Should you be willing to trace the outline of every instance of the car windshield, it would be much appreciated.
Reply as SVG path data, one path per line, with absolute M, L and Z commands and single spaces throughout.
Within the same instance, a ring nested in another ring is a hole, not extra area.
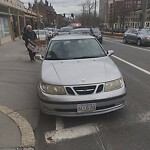
M 146 35 L 150 35 L 150 30 L 143 30 L 139 31 L 140 33 Z
M 105 52 L 95 39 L 77 39 L 75 40 L 66 40 L 52 41 L 47 53 L 46 58 L 46 60 L 63 60 L 76 59 L 80 59 L 93 58 L 106 56 Z
M 61 27 L 60 32 L 69 32 L 73 29 L 71 28 L 62 28 Z
M 86 29 L 85 30 L 81 30 L 77 29 L 79 30 L 75 30 L 72 32 L 76 34 L 89 33 L 90 35 L 90 30 Z
M 45 31 L 43 30 L 36 30 L 35 32 L 38 36 L 38 34 L 41 35 L 45 34 Z
M 48 31 L 53 31 L 54 29 L 53 28 L 49 28 Z

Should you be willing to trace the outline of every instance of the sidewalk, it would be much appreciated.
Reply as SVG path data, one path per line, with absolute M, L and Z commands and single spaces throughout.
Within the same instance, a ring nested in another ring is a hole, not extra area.
M 12 104 L 5 105 L 3 96 L 1 96 L 0 99 L 0 150 L 34 150 L 35 143 L 34 134 L 31 126 L 26 119 L 22 116 L 16 111 L 11 108 L 7 107 Z M 3 72 L 4 72 L 9 68 L 17 69 L 17 67 L 18 67 L 22 67 L 20 63 L 20 66 L 17 64 L 22 61 L 23 62 L 29 64 L 27 63 L 33 64 L 29 60 L 28 52 L 27 51 L 22 40 L 17 39 L 13 42 L 10 42 L 1 46 L 0 47 L 0 67 L 1 73 L 0 77 L 2 81 L 0 81 L 2 85 L 7 81 L 7 77 L 4 77 Z M 4 94 L 3 90 L 1 90 L 1 94 L 3 92 Z M 13 62 L 16 65 L 12 65 Z M 6 94 L 10 93 L 8 92 L 6 91 Z M 13 77 L 14 76 L 10 77 L 13 78 Z

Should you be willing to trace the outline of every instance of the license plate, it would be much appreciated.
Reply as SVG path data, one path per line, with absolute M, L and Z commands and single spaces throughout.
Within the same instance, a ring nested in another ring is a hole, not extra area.
M 80 112 L 78 113 L 83 112 L 88 112 L 96 110 L 96 103 L 89 103 L 85 104 L 78 104 L 77 107 L 77 112 Z

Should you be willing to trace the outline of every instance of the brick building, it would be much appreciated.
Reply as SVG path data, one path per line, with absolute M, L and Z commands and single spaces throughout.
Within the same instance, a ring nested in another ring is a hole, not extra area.
M 32 10 L 35 12 L 37 12 L 44 17 L 43 18 L 44 27 L 53 27 L 55 26 L 56 16 L 56 12 L 52 5 L 47 2 L 49 1 L 45 0 L 45 4 L 43 1 L 44 0 L 40 0 L 38 3 L 37 0 L 35 0 L 33 5 Z
M 29 24 L 33 26 L 34 29 L 34 25 L 37 19 L 37 14 L 31 11 L 32 10 L 28 10 L 24 7 L 24 3 L 19 0 L 0 0 L 0 44 L 4 44 L 4 43 L 15 39 L 15 37 L 20 37 L 21 33 L 21 32 L 24 28 L 26 24 Z
M 109 27 L 113 27 L 112 26 L 116 29 L 122 29 L 130 27 L 134 27 L 135 28 L 139 27 L 141 22 L 142 8 L 143 0 L 113 0 L 109 0 L 108 5 L 108 13 Z M 145 25 L 145 27 L 150 27 L 150 9 L 149 11 L 150 5 L 150 1 L 148 1 L 147 11 L 147 15 Z

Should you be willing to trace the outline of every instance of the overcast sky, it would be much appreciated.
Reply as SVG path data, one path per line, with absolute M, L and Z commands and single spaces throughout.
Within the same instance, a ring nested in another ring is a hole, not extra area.
M 52 4 L 52 5 L 56 11 L 56 13 L 60 14 L 67 13 L 65 14 L 69 13 L 67 14 L 72 13 L 81 13 L 82 8 L 82 4 L 87 0 L 48 0 L 48 2 Z M 32 5 L 34 1 L 35 0 L 22 0 L 20 1 L 24 2 L 24 3 L 26 7 L 29 1 Z M 42 1 L 45 3 L 45 0 Z M 37 0 L 39 1 L 41 0 Z

